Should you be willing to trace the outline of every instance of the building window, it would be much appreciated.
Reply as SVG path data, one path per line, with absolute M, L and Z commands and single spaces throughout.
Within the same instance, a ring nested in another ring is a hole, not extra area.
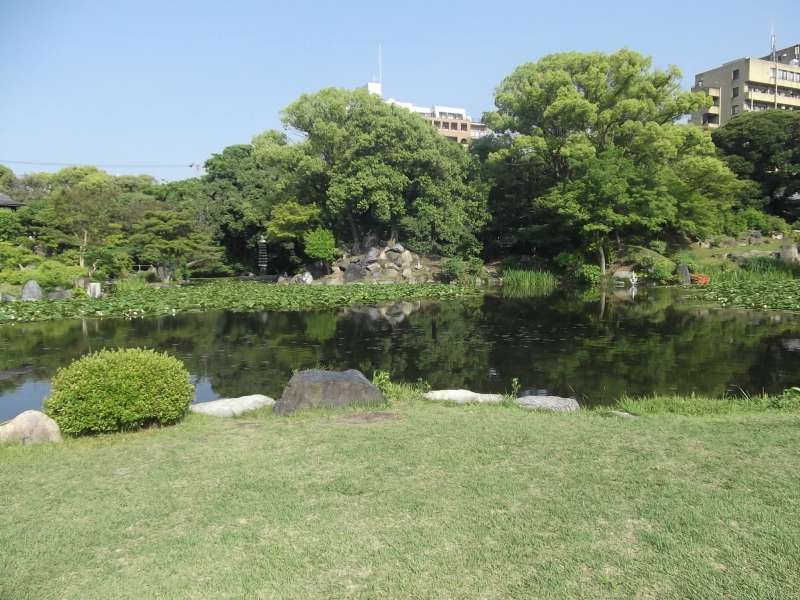
M 467 131 L 468 129 L 468 124 L 466 123 L 462 123 L 461 126 L 461 130 L 463 131 Z
M 733 87 L 732 90 L 732 97 L 735 98 L 739 96 L 739 88 L 737 87 Z
M 738 69 L 734 69 L 732 72 L 732 80 L 738 80 L 740 75 L 740 70 Z
M 734 115 L 738 114 L 740 112 L 740 108 L 739 105 L 733 105 L 731 108 L 731 114 Z

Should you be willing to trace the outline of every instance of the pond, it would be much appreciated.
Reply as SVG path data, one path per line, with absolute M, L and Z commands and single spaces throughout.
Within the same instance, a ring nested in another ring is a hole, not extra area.
M 656 289 L 644 290 L 633 300 L 626 290 L 586 297 L 562 292 L 543 298 L 509 300 L 491 295 L 455 301 L 411 303 L 308 312 L 190 313 L 140 319 L 70 320 L 0 326 L 0 421 L 27 409 L 40 407 L 54 371 L 86 353 L 105 347 L 146 347 L 165 351 L 182 359 L 192 374 L 197 401 L 259 393 L 277 397 L 294 370 L 319 366 L 336 369 L 358 368 L 370 378 L 375 370 L 388 371 L 394 380 L 412 382 L 422 379 L 435 388 L 466 388 L 482 392 L 510 391 L 514 377 L 522 388 L 577 398 L 585 404 L 610 404 L 623 394 L 690 393 L 707 394 L 777 392 L 800 382 L 800 316 L 790 313 L 723 310 L 699 307 L 680 300 L 680 290 Z

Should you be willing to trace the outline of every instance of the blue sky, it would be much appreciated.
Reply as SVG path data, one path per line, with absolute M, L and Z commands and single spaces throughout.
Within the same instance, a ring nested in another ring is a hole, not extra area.
M 415 103 L 465 106 L 474 117 L 492 108 L 492 90 L 515 66 L 553 52 L 568 50 L 613 50 L 627 46 L 652 56 L 656 66 L 679 65 L 689 86 L 693 73 L 741 56 L 766 54 L 769 50 L 769 30 L 773 21 L 781 47 L 800 41 L 800 17 L 795 2 L 775 0 L 765 9 L 763 4 L 734 0 L 718 6 L 680 0 L 669 2 L 516 2 L 404 2 L 252 1 L 138 1 L 0 0 L 0 160 L 93 164 L 186 165 L 204 160 L 227 145 L 248 142 L 256 132 L 280 126 L 279 111 L 299 94 L 328 86 L 359 87 L 377 73 L 377 45 L 382 44 L 385 95 Z M 112 173 L 145 172 L 166 180 L 192 176 L 190 168 L 107 168 Z M 19 173 L 53 168 L 6 163 Z

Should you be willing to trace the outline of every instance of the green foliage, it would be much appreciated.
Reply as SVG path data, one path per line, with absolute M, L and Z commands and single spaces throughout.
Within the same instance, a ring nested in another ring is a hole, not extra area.
M 789 199 L 793 194 L 800 191 L 800 114 L 791 111 L 770 110 L 755 112 L 745 112 L 733 118 L 724 126 L 714 131 L 712 135 L 714 142 L 730 168 L 740 177 L 753 180 L 757 183 L 768 209 L 772 214 L 794 219 L 800 216 L 800 207 L 797 202 Z
M 689 416 L 726 415 L 734 414 L 760 412 L 772 410 L 795 412 L 800 411 L 800 396 L 793 388 L 778 396 L 757 395 L 753 396 L 744 395 L 740 396 L 728 395 L 722 398 L 712 398 L 697 396 L 657 396 L 637 398 L 622 398 L 618 403 L 619 409 L 638 415 L 658 415 L 673 414 Z
M 674 279 L 674 275 L 676 268 L 675 262 L 648 248 L 633 246 L 627 246 L 625 249 L 625 258 L 636 270 L 641 275 L 651 281 L 658 283 L 669 283 Z
M 516 298 L 534 297 L 547 296 L 556 290 L 559 284 L 557 277 L 553 274 L 547 271 L 514 269 L 504 269 L 502 275 L 503 284 L 502 292 L 505 297 Z
M 458 257 L 450 257 L 442 260 L 440 264 L 442 269 L 441 276 L 444 281 L 449 282 L 456 282 L 463 285 L 475 285 L 476 279 L 482 279 L 485 275 L 485 269 L 482 261 L 476 257 L 465 259 Z
M 14 211 L 4 210 L 0 210 L 0 242 L 15 242 L 24 236 L 24 231 L 19 214 Z
M 104 350 L 85 356 L 57 372 L 53 379 L 51 395 L 45 400 L 45 412 L 57 422 L 64 433 L 74 436 L 130 430 L 152 425 L 168 425 L 177 422 L 186 412 L 193 396 L 193 387 L 189 381 L 189 373 L 179 360 L 168 355 L 142 349 Z
M 392 384 L 389 372 L 385 371 L 377 370 L 373 374 L 372 383 L 382 391 L 387 396 L 391 391 Z
M 599 266 L 591 264 L 581 264 L 575 271 L 575 280 L 579 283 L 594 286 L 599 284 L 602 280 L 603 275 Z
M 304 236 L 304 253 L 311 258 L 317 259 L 327 263 L 333 261 L 336 256 L 336 247 L 334 235 L 331 231 L 323 228 L 316 228 L 316 229 L 306 232 Z
M 75 279 L 87 274 L 87 269 L 78 266 L 67 265 L 55 260 L 46 259 L 37 261 L 32 265 L 23 269 L 12 267 L 7 267 L 0 271 L 0 282 L 11 284 L 21 285 L 30 280 L 36 280 L 42 288 L 48 289 L 59 286 L 66 287 L 72 286 Z
M 397 234 L 417 250 L 456 255 L 467 255 L 479 248 L 477 233 L 487 218 L 484 189 L 480 181 L 477 161 L 461 148 L 438 135 L 423 119 L 407 110 L 386 103 L 362 90 L 351 91 L 329 88 L 313 94 L 305 94 L 286 108 L 283 114 L 284 123 L 306 135 L 305 141 L 293 145 L 296 170 L 304 181 L 303 186 L 308 192 L 307 198 L 323 209 L 325 226 L 331 228 L 339 238 L 358 246 L 366 234 L 371 233 L 385 240 Z
M 742 275 L 740 271 L 735 275 L 726 273 L 724 277 L 712 277 L 711 284 L 698 291 L 699 298 L 706 301 L 728 306 L 757 309 L 800 311 L 800 279 L 793 277 L 788 277 L 784 274 L 777 277 L 773 275 L 756 274 Z
M 697 128 L 674 124 L 677 119 L 707 102 L 700 95 L 680 92 L 680 72 L 675 68 L 652 70 L 650 59 L 627 49 L 612 54 L 567 52 L 548 56 L 535 63 L 521 65 L 498 86 L 495 99 L 498 110 L 488 116 L 490 127 L 505 134 L 485 146 L 486 168 L 494 186 L 489 198 L 496 198 L 491 231 L 501 237 L 506 229 L 517 242 L 547 246 L 579 245 L 595 253 L 603 266 L 611 241 L 629 240 L 646 241 L 672 235 L 695 237 L 719 230 L 726 215 L 737 203 L 742 184 L 717 157 L 710 136 Z

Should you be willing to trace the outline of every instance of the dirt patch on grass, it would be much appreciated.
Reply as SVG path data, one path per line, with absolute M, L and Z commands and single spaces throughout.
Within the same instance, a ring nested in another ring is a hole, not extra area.
M 337 423 L 354 424 L 369 424 L 373 423 L 400 419 L 400 415 L 398 413 L 387 411 L 373 411 L 367 412 L 346 415 L 332 420 Z

